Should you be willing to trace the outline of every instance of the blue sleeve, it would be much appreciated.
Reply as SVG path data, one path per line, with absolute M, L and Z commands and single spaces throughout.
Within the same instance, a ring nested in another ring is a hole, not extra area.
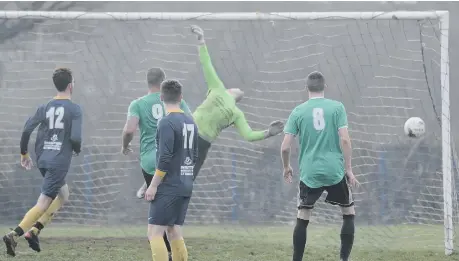
M 72 148 L 75 153 L 80 153 L 81 149 L 82 137 L 82 115 L 81 108 L 77 105 L 75 111 L 72 116 L 72 120 L 71 131 L 70 140 L 72 144 Z
M 22 155 L 24 155 L 28 153 L 28 144 L 32 133 L 38 125 L 42 122 L 45 117 L 44 112 L 44 106 L 40 106 L 37 110 L 34 115 L 27 120 L 23 129 L 20 142 L 20 151 Z
M 174 142 L 175 136 L 175 132 L 172 123 L 167 119 L 163 119 L 159 122 L 157 131 L 158 139 L 158 145 L 157 152 L 158 158 L 157 165 L 157 169 L 166 173 L 167 174 L 172 160 L 173 154 Z

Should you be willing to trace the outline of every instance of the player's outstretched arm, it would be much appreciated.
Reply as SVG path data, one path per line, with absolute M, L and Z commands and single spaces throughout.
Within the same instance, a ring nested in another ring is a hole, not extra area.
M 122 138 L 122 153 L 126 155 L 131 151 L 130 147 L 130 143 L 132 140 L 134 136 L 134 134 L 137 129 L 139 122 L 139 110 L 137 104 L 137 100 L 133 100 L 135 101 L 132 101 L 128 109 L 128 114 L 127 119 L 125 125 L 123 129 Z
M 20 149 L 21 155 L 27 155 L 28 153 L 28 144 L 32 133 L 35 129 L 45 118 L 44 107 L 40 106 L 37 110 L 35 114 L 27 120 L 23 129 L 20 142 Z
M 252 142 L 262 140 L 276 135 L 282 132 L 283 127 L 283 123 L 280 121 L 276 121 L 272 122 L 267 130 L 261 131 L 256 131 L 252 130 L 247 121 L 243 112 L 239 110 L 236 113 L 236 119 L 234 122 L 234 124 L 241 136 L 246 140 Z
M 225 88 L 222 82 L 218 76 L 212 63 L 204 38 L 204 32 L 199 26 L 193 25 L 191 29 L 194 34 L 197 35 L 199 43 L 199 56 L 200 60 L 203 70 L 204 76 L 208 86 L 209 91 L 214 89 Z
M 81 107 L 77 106 L 72 119 L 71 132 L 70 139 L 72 146 L 73 151 L 77 154 L 81 153 L 82 135 L 82 116 Z

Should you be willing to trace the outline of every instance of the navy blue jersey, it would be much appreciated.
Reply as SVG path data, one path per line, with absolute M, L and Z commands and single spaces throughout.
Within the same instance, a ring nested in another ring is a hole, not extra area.
M 32 132 L 39 125 L 35 146 L 35 150 L 37 158 L 37 164 L 39 168 L 69 168 L 73 153 L 80 153 L 82 136 L 82 115 L 80 106 L 67 99 L 59 99 L 55 98 L 46 104 L 40 106 L 32 117 L 27 120 L 23 130 L 20 144 L 21 154 L 25 155 L 28 151 L 28 143 Z
M 197 146 L 198 136 L 198 130 L 192 118 L 180 112 L 171 112 L 159 121 L 156 135 L 157 149 L 156 158 L 157 156 L 157 169 L 166 173 L 161 183 L 158 187 L 157 194 L 163 194 L 190 197 L 193 187 L 193 171 L 196 160 L 197 162 L 198 150 Z

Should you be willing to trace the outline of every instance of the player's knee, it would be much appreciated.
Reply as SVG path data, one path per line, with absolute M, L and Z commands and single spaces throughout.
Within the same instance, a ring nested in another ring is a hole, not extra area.
M 156 237 L 163 237 L 165 230 L 166 230 L 165 227 L 156 225 L 149 224 L 148 227 L 147 232 L 147 236 L 149 240 Z
M 65 185 L 61 187 L 59 192 L 58 196 L 62 202 L 63 203 L 67 202 L 69 198 L 69 189 L 67 184 L 65 184 Z
M 53 201 L 53 197 L 50 197 L 50 196 L 43 193 L 41 193 L 37 201 L 36 206 L 43 211 L 46 211 L 52 202 Z
M 170 241 L 180 239 L 183 237 L 181 229 L 181 226 L 176 225 L 167 228 L 167 234 L 168 238 Z
M 355 215 L 343 215 L 343 223 L 341 233 L 343 235 L 354 235 L 355 231 L 355 222 L 354 224 Z
M 342 214 L 345 215 L 354 215 L 355 217 L 355 207 L 353 206 L 349 206 L 351 207 L 341 207 Z
M 297 214 L 297 218 L 304 220 L 309 220 L 312 212 L 312 209 L 301 208 L 303 209 L 299 209 Z

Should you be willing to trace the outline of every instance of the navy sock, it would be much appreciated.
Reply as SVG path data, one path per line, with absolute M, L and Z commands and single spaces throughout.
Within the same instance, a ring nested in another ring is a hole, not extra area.
M 309 223 L 309 220 L 304 220 L 297 218 L 296 226 L 295 226 L 293 234 L 293 246 L 294 250 L 293 257 L 292 261 L 302 261 L 306 244 L 307 236 L 307 227 Z
M 340 236 L 341 238 L 341 245 L 340 256 L 341 260 L 346 261 L 348 261 L 353 245 L 354 241 L 354 237 L 355 229 L 354 219 L 355 215 L 343 215 L 343 223 Z

